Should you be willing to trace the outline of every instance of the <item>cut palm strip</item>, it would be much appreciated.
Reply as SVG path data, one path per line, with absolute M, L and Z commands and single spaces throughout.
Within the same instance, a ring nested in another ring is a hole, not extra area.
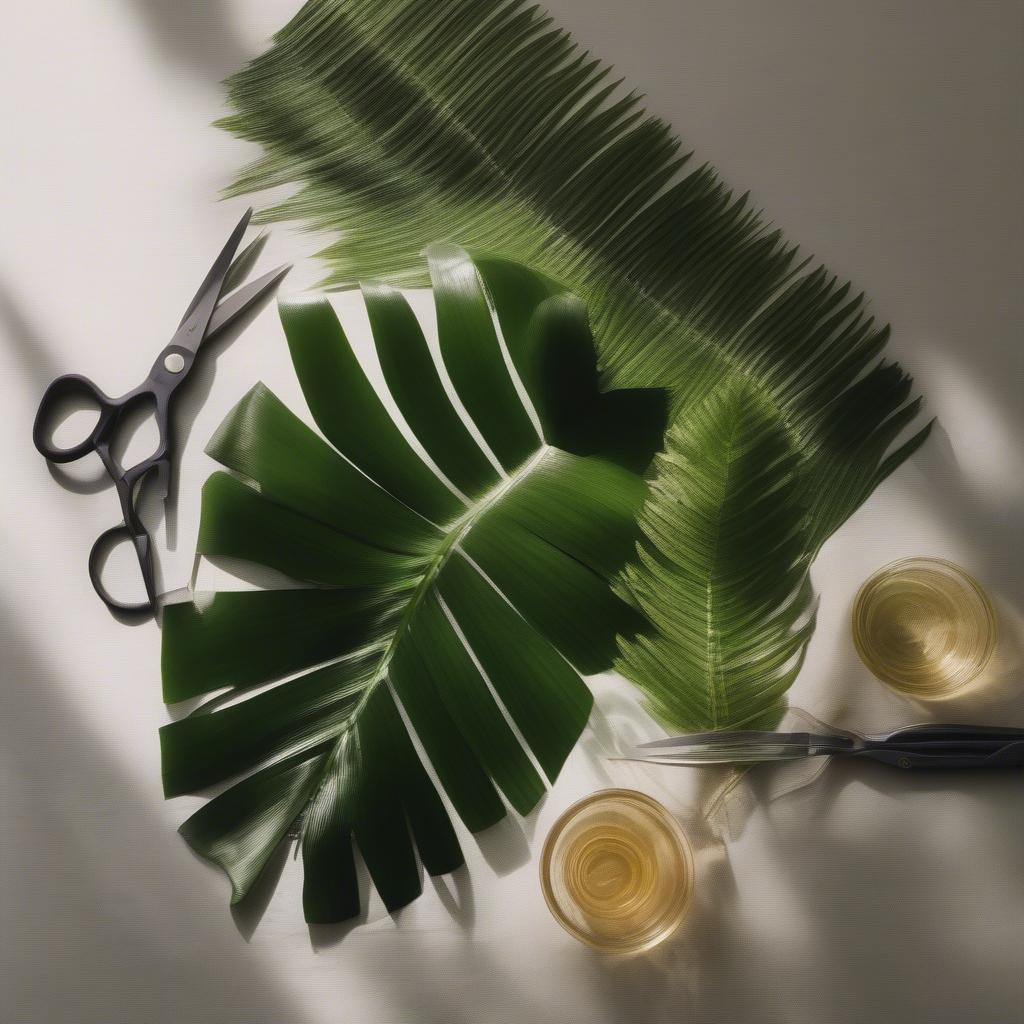
M 541 9 L 522 0 L 309 0 L 266 52 L 229 81 L 229 99 L 236 111 L 222 122 L 229 131 L 263 146 L 265 154 L 238 176 L 232 194 L 298 184 L 290 197 L 261 213 L 264 220 L 299 219 L 338 238 L 321 253 L 329 266 L 328 286 L 343 287 L 370 277 L 402 284 L 424 284 L 420 253 L 430 243 L 444 240 L 541 269 L 581 297 L 590 309 L 601 364 L 615 387 L 671 387 L 675 412 L 684 411 L 723 383 L 747 384 L 793 436 L 810 553 L 818 547 L 925 437 L 924 430 L 890 453 L 889 449 L 918 412 L 905 373 L 878 360 L 888 335 L 865 315 L 863 300 L 820 267 L 810 269 L 743 196 L 735 198 L 707 164 L 693 170 L 668 126 L 644 114 L 638 96 L 609 81 L 609 67 L 585 53 Z
M 742 726 L 772 728 L 784 709 L 783 695 L 796 678 L 813 625 L 812 594 L 807 574 L 808 546 L 805 510 L 798 505 L 798 458 L 791 439 L 771 411 L 748 389 L 733 386 L 708 396 L 671 427 L 640 522 L 644 537 L 637 562 L 623 570 L 620 592 L 644 611 L 656 628 L 652 634 L 623 639 L 616 668 L 628 677 L 642 681 L 653 713 L 677 729 L 701 731 Z
M 447 809 L 422 764 L 409 725 L 457 815 L 472 832 L 491 826 L 506 813 L 504 799 L 521 814 L 530 810 L 557 774 L 587 720 L 592 698 L 578 674 L 610 667 L 617 636 L 635 636 L 643 618 L 608 586 L 634 550 L 645 487 L 641 473 L 662 441 L 666 402 L 660 390 L 599 392 L 593 344 L 582 305 L 546 279 L 493 259 L 474 264 L 460 251 L 445 248 L 430 258 L 442 357 L 449 377 L 488 448 L 486 452 L 452 406 L 417 321 L 400 292 L 368 285 L 363 294 L 384 376 L 403 416 L 451 488 L 428 466 L 394 423 L 360 367 L 328 301 L 282 306 L 281 314 L 297 373 L 323 441 L 260 385 L 241 401 L 212 440 L 208 451 L 236 475 L 216 473 L 204 487 L 199 549 L 205 556 L 258 562 L 307 584 L 303 589 L 217 594 L 206 608 L 179 604 L 164 613 L 163 688 L 168 702 L 226 690 L 161 732 L 165 791 L 172 796 L 239 779 L 183 824 L 190 845 L 228 872 L 235 902 L 243 898 L 295 820 L 301 818 L 305 915 L 310 922 L 340 921 L 361 907 L 352 848 L 354 841 L 387 908 L 399 908 L 421 892 L 419 858 L 431 874 L 453 870 L 463 859 Z M 505 360 L 496 315 L 508 355 L 543 427 L 539 437 Z

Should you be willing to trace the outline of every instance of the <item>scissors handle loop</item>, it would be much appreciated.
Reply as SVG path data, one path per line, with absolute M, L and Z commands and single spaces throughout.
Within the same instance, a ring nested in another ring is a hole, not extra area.
M 154 611 L 156 602 L 154 583 L 154 566 L 151 542 L 148 533 L 136 531 L 126 524 L 122 523 L 105 531 L 96 539 L 89 554 L 88 571 L 95 592 L 110 610 L 127 614 L 145 615 Z M 147 600 L 135 603 L 123 602 L 113 597 L 106 588 L 102 579 L 102 570 L 108 556 L 114 547 L 128 539 L 133 543 L 138 559 L 147 593 Z
M 96 450 L 99 443 L 117 412 L 118 406 L 89 379 L 78 374 L 68 374 L 57 378 L 48 386 L 42 397 L 33 425 L 33 441 L 38 451 L 48 460 L 55 463 L 70 463 Z M 87 436 L 76 444 L 63 448 L 54 444 L 52 437 L 55 421 L 69 400 L 83 398 L 98 409 L 99 417 Z

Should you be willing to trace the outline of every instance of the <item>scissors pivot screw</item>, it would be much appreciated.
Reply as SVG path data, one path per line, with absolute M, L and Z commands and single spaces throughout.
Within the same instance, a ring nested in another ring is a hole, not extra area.
M 165 369 L 172 373 L 179 373 L 184 369 L 185 361 L 183 356 L 179 353 L 171 353 L 165 358 L 164 363 Z

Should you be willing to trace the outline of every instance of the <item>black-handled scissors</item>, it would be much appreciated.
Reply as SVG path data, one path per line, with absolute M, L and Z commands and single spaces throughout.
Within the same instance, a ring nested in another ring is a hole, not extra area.
M 154 559 L 151 539 L 138 513 L 139 499 L 144 483 L 152 477 L 167 498 L 172 462 L 172 444 L 170 410 L 172 399 L 191 371 L 201 345 L 237 321 L 277 286 L 291 267 L 283 266 L 236 290 L 222 302 L 218 301 L 226 283 L 236 283 L 245 277 L 259 253 L 264 237 L 257 238 L 234 260 L 234 256 L 251 218 L 251 208 L 240 220 L 198 290 L 169 344 L 160 352 L 146 379 L 136 388 L 117 398 L 110 398 L 88 378 L 73 373 L 54 379 L 43 395 L 33 426 L 33 440 L 38 451 L 52 463 L 69 463 L 95 451 L 115 484 L 124 521 L 99 535 L 89 554 L 89 573 L 95 591 L 111 610 L 142 615 L 156 610 Z M 133 543 L 141 569 L 147 597 L 145 602 L 128 604 L 112 598 L 100 577 L 104 559 L 112 548 L 126 539 Z M 127 413 L 142 406 L 150 406 L 159 430 L 159 440 L 155 453 L 130 468 L 123 468 L 110 451 Z M 79 443 L 66 448 L 57 447 L 51 440 L 53 421 L 70 399 L 84 399 L 98 408 L 99 416 L 91 432 Z
M 697 733 L 639 744 L 628 759 L 666 765 L 751 764 L 817 756 L 843 756 L 864 758 L 904 768 L 985 768 L 1024 767 L 1024 729 L 996 726 L 925 724 L 903 728 L 891 733 L 863 736 L 849 731 L 801 732 L 725 731 Z

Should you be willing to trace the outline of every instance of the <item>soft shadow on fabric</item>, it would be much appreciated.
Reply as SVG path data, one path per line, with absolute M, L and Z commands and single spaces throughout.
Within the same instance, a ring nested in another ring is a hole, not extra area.
M 127 4 L 143 24 L 156 49 L 167 61 L 193 73 L 202 79 L 215 83 L 220 81 L 243 64 L 251 56 L 244 47 L 224 0 L 205 0 L 189 2 L 168 3 L 164 0 L 127 0 Z
M 3 1003 L 11 1019 L 74 1020 L 83 1024 L 106 1024 L 113 1016 L 151 1021 L 160 1007 L 175 1007 L 177 1019 L 214 1019 L 225 1024 L 252 1024 L 252 1006 L 260 1006 L 261 1020 L 308 1020 L 248 949 L 238 944 L 224 909 L 222 879 L 197 873 L 180 840 L 125 774 L 124 764 L 106 748 L 64 692 L 92 685 L 88 678 L 67 678 L 64 666 L 44 651 L 51 642 L 36 621 L 26 621 L 4 596 L 0 605 L 0 639 L 4 652 L 5 712 L 0 717 L 0 790 L 11 817 L 6 835 L 5 871 L 20 881 L 8 887 L 5 926 L 18 942 L 10 946 Z M 240 987 L 248 994 L 238 1001 Z

